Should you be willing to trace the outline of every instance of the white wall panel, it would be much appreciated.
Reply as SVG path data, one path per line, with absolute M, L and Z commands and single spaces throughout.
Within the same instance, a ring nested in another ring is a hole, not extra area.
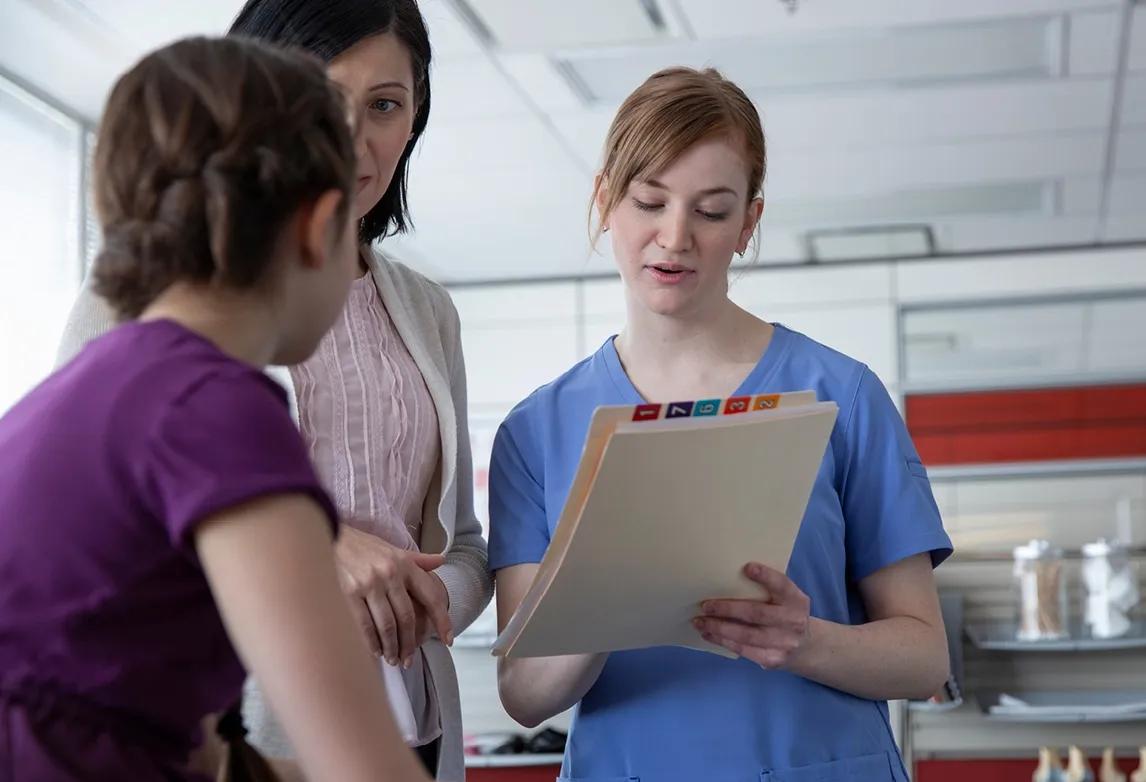
M 958 300 L 1021 297 L 1146 287 L 1146 248 L 1119 249 L 990 257 L 979 259 L 960 259 L 899 263 L 896 268 L 896 288 L 899 301 L 904 304 Z

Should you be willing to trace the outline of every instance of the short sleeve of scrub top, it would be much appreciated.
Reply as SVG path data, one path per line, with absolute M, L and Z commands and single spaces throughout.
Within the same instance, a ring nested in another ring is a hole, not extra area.
M 926 473 L 901 417 L 882 383 L 870 370 L 863 367 L 844 436 L 846 443 L 838 470 L 840 497 L 845 519 L 845 543 L 849 576 L 857 582 L 881 569 L 918 553 L 929 552 L 935 567 L 951 554 L 951 543 L 943 529 L 939 510 L 935 502 Z
M 540 562 L 550 542 L 543 489 L 521 452 L 511 429 L 503 424 L 496 434 L 490 461 L 489 487 L 490 517 L 498 520 L 496 524 L 491 524 L 489 540 L 489 567 L 494 571 L 517 564 Z

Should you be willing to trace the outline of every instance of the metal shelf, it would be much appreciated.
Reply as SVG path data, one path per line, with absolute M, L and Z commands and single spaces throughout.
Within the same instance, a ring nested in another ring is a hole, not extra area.
M 1115 715 L 1103 716 L 1081 711 L 1075 713 L 1056 715 L 1004 715 L 985 713 L 986 719 L 996 722 L 1021 723 L 1042 723 L 1075 724 L 1085 723 L 1096 724 L 1127 723 L 1146 723 L 1146 712 L 1123 715 Z
M 991 690 L 978 692 L 976 696 L 980 709 L 986 718 L 993 721 L 1028 723 L 1113 723 L 1146 722 L 1146 691 L 1091 691 L 1069 692 L 1039 691 L 1011 691 L 1011 695 L 1029 704 L 1031 710 L 1013 709 L 1003 712 L 991 712 L 992 707 L 997 706 L 1003 693 Z
M 1134 620 L 1127 634 L 1116 638 L 1094 638 L 1087 635 L 1080 625 L 1075 624 L 1070 628 L 1071 636 L 1065 639 L 1041 641 L 1023 641 L 1016 639 L 1015 623 L 972 624 L 966 627 L 966 633 L 975 646 L 984 650 L 1016 652 L 1080 652 L 1113 651 L 1131 649 L 1146 649 L 1146 620 Z
M 961 698 L 941 703 L 934 703 L 930 701 L 908 701 L 908 710 L 917 713 L 923 713 L 940 714 L 954 711 L 962 707 L 965 701 Z
M 1031 462 L 1012 462 L 931 467 L 927 469 L 929 479 L 934 482 L 966 480 L 1032 478 L 1146 473 L 1146 456 L 1109 459 L 1053 460 Z

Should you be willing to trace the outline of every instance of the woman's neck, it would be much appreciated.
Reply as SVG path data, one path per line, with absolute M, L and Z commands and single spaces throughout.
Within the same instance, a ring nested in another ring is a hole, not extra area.
M 164 319 L 173 321 L 213 343 L 220 351 L 240 361 L 259 367 L 264 367 L 271 363 L 279 349 L 280 333 L 274 308 L 269 302 L 253 293 L 223 292 L 206 286 L 176 283 L 154 300 L 139 317 L 141 321 Z
M 667 316 L 651 312 L 634 301 L 629 302 L 627 324 L 614 343 L 621 361 L 634 386 L 648 399 L 679 395 L 683 398 L 730 394 L 759 360 L 772 337 L 772 326 L 742 309 L 725 297 L 706 311 L 680 316 Z

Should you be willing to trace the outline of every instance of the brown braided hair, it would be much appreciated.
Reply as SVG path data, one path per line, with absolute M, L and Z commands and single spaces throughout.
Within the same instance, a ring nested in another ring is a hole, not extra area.
M 309 55 L 239 38 L 212 39 L 199 37 L 179 41 L 148 55 L 118 81 L 111 94 L 101 124 L 94 162 L 94 200 L 105 238 L 94 268 L 95 289 L 125 318 L 137 317 L 164 289 L 179 281 L 216 284 L 237 289 L 253 288 L 265 279 L 281 229 L 300 206 L 334 188 L 342 192 L 344 217 L 355 169 L 354 150 L 342 97 L 327 79 L 321 62 Z

